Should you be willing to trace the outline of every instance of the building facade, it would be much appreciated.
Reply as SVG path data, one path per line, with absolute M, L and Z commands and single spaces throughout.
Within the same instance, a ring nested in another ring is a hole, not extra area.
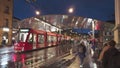
M 0 0 L 0 45 L 5 45 L 3 44 L 7 45 L 11 45 L 12 35 L 12 27 L 13 13 L 13 0 Z

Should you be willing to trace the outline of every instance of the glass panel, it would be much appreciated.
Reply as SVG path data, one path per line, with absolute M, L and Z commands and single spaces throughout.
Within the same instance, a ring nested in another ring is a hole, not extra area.
M 47 41 L 48 43 L 51 42 L 51 36 L 47 36 Z
M 38 44 L 43 44 L 44 42 L 44 35 L 38 35 Z
M 57 41 L 57 37 L 55 36 L 48 36 L 47 38 L 47 42 L 56 42 Z
M 51 41 L 56 42 L 57 40 L 56 36 L 51 36 Z
M 36 34 L 34 34 L 33 37 L 33 43 L 36 43 Z
M 28 39 L 28 43 L 33 43 L 33 34 L 31 32 Z
M 27 37 L 28 33 L 20 33 L 19 36 L 19 41 L 24 42 L 25 42 L 25 41 Z
M 18 41 L 25 42 L 29 31 L 29 29 L 20 29 L 19 32 L 19 37 Z

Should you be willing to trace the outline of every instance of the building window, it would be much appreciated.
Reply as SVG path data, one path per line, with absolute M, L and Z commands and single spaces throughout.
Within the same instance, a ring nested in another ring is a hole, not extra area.
M 9 8 L 10 7 L 6 6 L 4 12 L 4 13 L 9 14 Z
M 5 22 L 4 27 L 8 27 L 9 20 L 7 19 L 5 19 Z

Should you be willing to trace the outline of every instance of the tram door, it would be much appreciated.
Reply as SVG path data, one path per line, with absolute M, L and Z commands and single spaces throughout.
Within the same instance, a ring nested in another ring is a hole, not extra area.
M 38 48 L 45 47 L 45 35 L 43 34 L 38 34 Z

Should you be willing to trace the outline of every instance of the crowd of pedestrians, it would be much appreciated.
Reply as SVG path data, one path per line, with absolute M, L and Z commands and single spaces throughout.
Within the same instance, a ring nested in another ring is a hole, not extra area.
M 97 61 L 95 61 L 97 65 L 97 68 L 120 68 L 120 54 L 119 50 L 114 46 L 116 46 L 116 42 L 113 40 L 111 40 L 105 43 L 103 46 L 101 44 L 102 49 L 100 50 L 99 48 L 99 53 L 96 54 L 98 55 L 97 58 L 94 58 L 95 52 L 97 48 L 97 45 L 95 41 L 85 40 L 81 39 L 79 42 L 81 43 L 77 46 L 77 51 L 78 51 L 77 55 L 79 56 L 80 60 L 80 68 L 84 66 L 84 60 L 87 55 L 88 57 L 88 54 L 91 54 L 93 59 Z
M 98 61 L 99 63 L 100 61 L 101 66 L 99 67 L 104 68 L 120 68 L 120 52 L 119 52 L 117 48 L 116 50 L 115 44 L 116 46 L 116 42 L 113 40 L 108 41 L 110 42 L 105 43 L 105 44 L 99 56 Z

